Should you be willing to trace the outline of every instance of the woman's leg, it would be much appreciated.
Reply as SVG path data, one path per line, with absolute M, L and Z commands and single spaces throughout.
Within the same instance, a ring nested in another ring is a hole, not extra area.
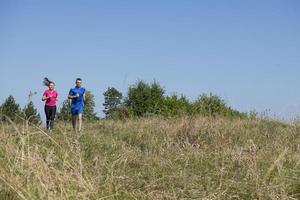
M 45 106 L 45 110 L 46 120 L 46 126 L 48 130 L 50 126 L 50 116 L 51 112 L 50 114 L 51 111 L 49 106 Z
M 51 108 L 50 123 L 50 129 L 53 129 L 54 125 L 54 121 L 56 113 L 56 106 L 52 106 Z

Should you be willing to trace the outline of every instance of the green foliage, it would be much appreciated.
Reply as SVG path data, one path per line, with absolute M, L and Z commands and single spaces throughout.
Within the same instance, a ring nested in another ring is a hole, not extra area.
M 186 115 L 191 113 L 192 106 L 191 104 L 186 97 L 182 95 L 179 98 L 177 95 L 173 95 L 171 96 L 167 96 L 164 101 L 163 111 L 163 115 L 167 117 L 171 117 L 178 116 Z
M 121 92 L 120 92 L 116 89 L 114 87 L 110 87 L 103 93 L 105 101 L 103 105 L 105 108 L 103 111 L 105 114 L 106 119 L 111 119 L 117 117 L 118 113 L 118 109 L 122 104 L 122 100 L 123 96 Z
M 2 113 L 1 120 L 3 121 L 7 121 L 6 116 L 11 119 L 11 120 L 15 122 L 19 120 L 20 119 L 16 116 L 20 116 L 21 112 L 20 105 L 16 103 L 16 102 L 13 96 L 11 94 L 4 102 L 1 106 L 1 115 Z
M 70 100 L 66 100 L 64 101 L 62 106 L 57 114 L 57 118 L 58 120 L 67 121 L 71 121 L 71 107 Z
M 230 107 L 227 106 L 224 100 L 220 97 L 216 95 L 214 95 L 210 93 L 209 95 L 203 93 L 193 105 L 193 114 L 198 114 L 206 116 L 217 117 L 215 116 L 235 117 L 245 117 L 248 115 L 239 112 L 239 111 L 234 110 Z
M 86 91 L 85 96 L 84 106 L 84 110 L 83 114 L 84 118 L 90 121 L 92 120 L 96 120 L 99 118 L 95 115 L 97 114 L 94 112 L 95 105 L 94 96 L 90 91 Z
M 215 116 L 232 117 L 247 117 L 248 115 L 235 110 L 228 106 L 222 98 L 216 95 L 210 94 L 202 94 L 195 102 L 191 102 L 184 96 L 178 97 L 177 95 L 165 96 L 165 91 L 162 86 L 155 82 L 149 84 L 143 81 L 138 81 L 135 85 L 129 86 L 128 91 L 127 97 L 125 99 L 124 105 L 129 112 L 138 117 L 149 115 L 149 114 L 160 115 L 167 117 L 173 117 L 185 115 L 199 115 L 217 117 Z M 105 103 L 106 109 L 109 104 Z M 108 92 L 103 94 L 108 96 Z
M 134 115 L 139 116 L 143 116 L 148 111 L 150 103 L 151 92 L 150 91 L 151 89 L 149 85 L 142 81 L 140 81 L 134 85 L 129 87 L 128 90 L 127 98 L 125 101 L 126 106 L 130 108 L 134 113 Z
M 150 104 L 148 109 L 148 113 L 155 114 L 162 114 L 162 110 L 164 102 L 164 97 L 165 91 L 162 86 L 158 85 L 160 84 L 156 82 L 153 82 L 150 86 L 150 100 L 149 104 Z
M 25 107 L 23 110 L 23 114 L 24 114 L 26 120 L 27 120 L 31 123 L 38 125 L 41 124 L 41 119 L 40 115 L 37 110 L 34 106 L 33 102 L 31 100 Z
M 160 114 L 161 112 L 164 99 L 164 95 L 165 91 L 164 90 L 159 84 L 155 82 L 150 85 L 142 81 L 138 81 L 135 85 L 130 86 L 128 90 L 128 95 L 125 101 L 125 105 L 133 112 L 135 116 L 144 116 L 147 114 Z
M 204 94 L 202 94 L 194 104 L 194 112 L 198 114 L 209 116 L 218 115 L 224 115 L 227 109 L 227 107 L 223 99 L 215 95 L 209 94 L 210 95 Z

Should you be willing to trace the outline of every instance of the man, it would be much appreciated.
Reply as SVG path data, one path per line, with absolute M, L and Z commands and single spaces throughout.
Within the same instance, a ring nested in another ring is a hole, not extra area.
M 71 104 L 72 122 L 73 128 L 75 132 L 79 131 L 80 133 L 82 126 L 82 116 L 84 104 L 85 96 L 85 88 L 81 87 L 82 81 L 82 79 L 81 78 L 77 78 L 75 83 L 76 85 L 75 87 L 70 89 L 69 93 L 68 98 L 71 99 Z

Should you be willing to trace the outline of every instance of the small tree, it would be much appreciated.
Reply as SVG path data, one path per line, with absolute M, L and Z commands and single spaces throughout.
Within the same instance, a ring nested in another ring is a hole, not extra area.
M 161 114 L 163 109 L 164 97 L 165 90 L 156 82 L 153 82 L 150 87 L 150 102 L 148 109 L 148 113 L 157 114 Z
M 16 102 L 13 96 L 11 94 L 4 102 L 1 106 L 1 115 L 2 113 L 1 120 L 3 121 L 7 121 L 6 117 L 10 118 L 11 120 L 15 122 L 19 120 L 17 116 L 21 114 L 21 112 L 20 105 L 16 103 Z
M 157 83 L 155 82 L 150 85 L 142 81 L 138 81 L 135 85 L 129 87 L 128 91 L 128 95 L 125 101 L 125 105 L 133 112 L 135 116 L 143 116 L 146 114 L 159 114 L 161 113 L 164 97 L 164 92 L 165 92 L 161 86 Z
M 33 102 L 31 100 L 25 107 L 23 110 L 23 114 L 25 115 L 25 119 L 29 121 L 30 123 L 37 124 L 35 125 L 41 124 L 41 119 L 40 115 L 37 110 L 34 106 Z
M 122 99 L 123 97 L 122 93 L 118 91 L 118 90 L 113 87 L 110 87 L 103 93 L 105 102 L 104 102 L 103 106 L 105 107 L 103 111 L 105 113 L 105 117 L 108 119 L 114 118 L 115 115 L 116 117 L 118 110 L 118 108 L 121 107 L 122 103 Z
M 139 81 L 134 85 L 129 87 L 127 96 L 128 95 L 125 101 L 126 106 L 133 111 L 134 115 L 137 116 L 142 116 L 146 113 L 147 113 L 149 105 L 151 93 L 150 90 L 150 86 L 144 82 L 143 81 Z
M 63 103 L 62 107 L 61 108 L 57 114 L 57 118 L 58 120 L 67 121 L 71 121 L 71 107 L 70 100 L 65 100 Z
M 94 96 L 90 91 L 86 91 L 84 105 L 84 118 L 85 118 L 89 120 L 96 120 L 99 118 L 95 115 L 97 114 L 94 112 L 95 105 Z

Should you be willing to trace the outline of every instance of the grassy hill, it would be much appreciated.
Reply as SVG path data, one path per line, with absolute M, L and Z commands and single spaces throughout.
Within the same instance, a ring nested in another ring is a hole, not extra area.
M 60 123 L 51 134 L 45 133 L 43 129 L 25 124 L 1 124 L 0 131 L 0 199 L 124 199 L 296 199 L 300 199 L 300 124 L 286 124 L 270 120 L 238 119 L 233 120 L 221 118 L 216 119 L 183 117 L 176 119 L 166 119 L 158 118 L 139 119 L 126 121 L 99 121 L 95 123 L 85 123 L 84 131 L 79 134 L 72 132 L 69 124 Z

